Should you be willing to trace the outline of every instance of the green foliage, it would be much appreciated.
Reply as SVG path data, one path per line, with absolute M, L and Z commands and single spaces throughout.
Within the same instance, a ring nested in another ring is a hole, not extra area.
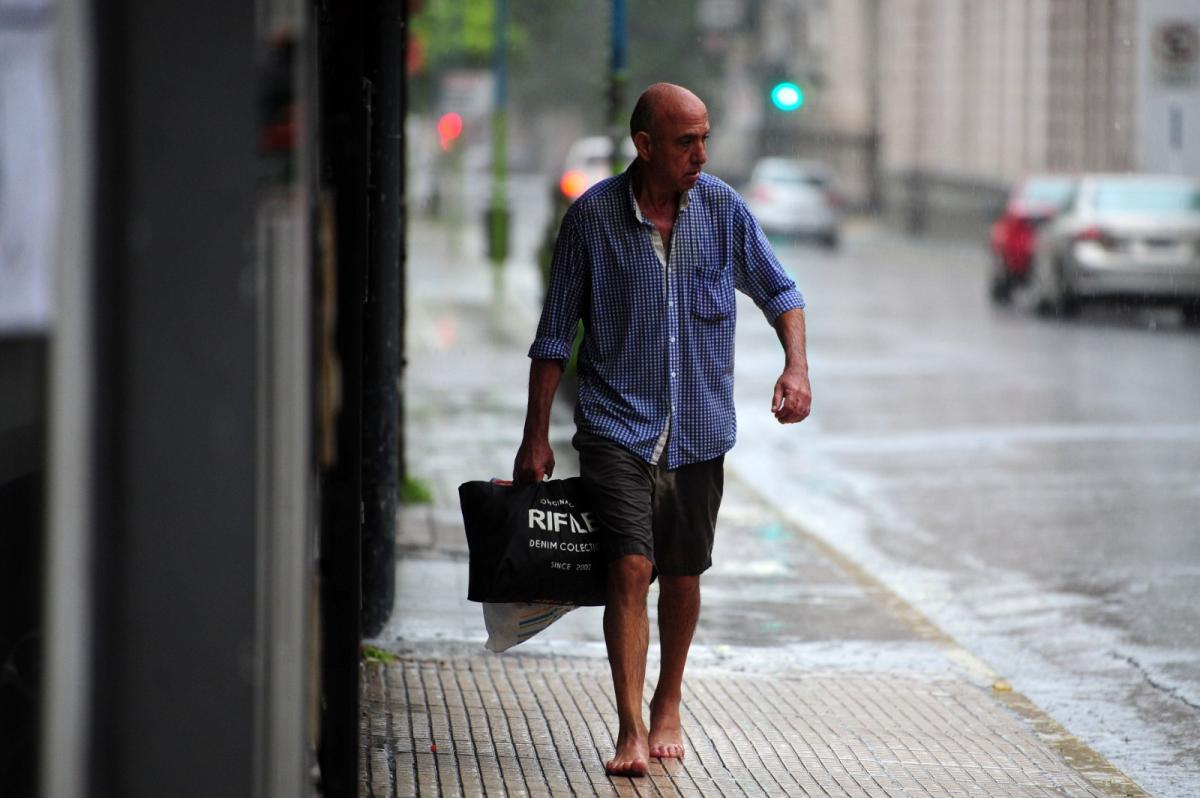
M 364 661 L 377 661 L 385 664 L 390 664 L 397 660 L 396 655 L 378 647 L 364 644 L 361 648 L 361 656 Z
M 417 478 L 406 475 L 403 483 L 400 488 L 399 498 L 402 504 L 407 505 L 432 503 L 433 499 L 432 490 L 425 482 Z
M 491 64 L 495 40 L 495 0 L 428 0 L 412 21 L 413 35 L 420 41 L 428 67 L 434 70 L 444 67 L 485 67 Z M 525 47 L 528 40 L 524 27 L 509 14 L 506 44 L 509 54 L 520 53 Z
M 449 63 L 476 61 L 482 66 L 492 54 L 494 35 L 494 3 L 490 0 L 434 0 L 424 4 L 412 21 L 413 34 L 420 42 L 429 66 L 433 68 Z

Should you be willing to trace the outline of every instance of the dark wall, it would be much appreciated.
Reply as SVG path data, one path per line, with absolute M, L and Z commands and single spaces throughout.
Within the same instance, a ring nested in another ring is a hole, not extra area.
M 97 429 L 93 469 L 96 570 L 95 636 L 90 795 L 102 796 L 236 796 L 252 794 L 254 742 L 256 481 L 256 280 L 253 246 L 257 144 L 253 3 L 231 0 L 194 4 L 116 0 L 95 8 L 97 141 L 95 291 L 96 401 L 93 408 Z
M 0 339 L 0 795 L 16 798 L 34 795 L 41 683 L 42 601 L 43 584 L 45 436 L 45 343 L 40 339 Z

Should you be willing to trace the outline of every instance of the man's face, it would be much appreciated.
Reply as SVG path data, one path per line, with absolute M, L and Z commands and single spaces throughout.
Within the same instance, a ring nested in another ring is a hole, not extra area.
M 706 149 L 709 132 L 709 125 L 706 107 L 698 99 L 685 97 L 662 105 L 649 134 L 639 134 L 639 155 L 645 160 L 648 170 L 661 185 L 668 185 L 678 192 L 695 187 L 707 158 Z

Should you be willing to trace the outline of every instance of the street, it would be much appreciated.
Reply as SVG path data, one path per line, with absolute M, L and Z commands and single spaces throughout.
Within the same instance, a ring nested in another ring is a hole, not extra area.
M 814 410 L 800 430 L 780 430 L 766 410 L 780 361 L 774 333 L 747 303 L 740 323 L 737 372 L 739 443 L 727 462 L 774 500 L 787 516 L 857 561 L 1156 796 L 1194 795 L 1200 782 L 1200 400 L 1200 334 L 1183 328 L 1170 312 L 1091 310 L 1075 321 L 1043 320 L 1019 309 L 992 307 L 985 297 L 986 256 L 982 244 L 919 242 L 869 227 L 850 233 L 841 255 L 783 245 L 778 252 L 806 294 Z

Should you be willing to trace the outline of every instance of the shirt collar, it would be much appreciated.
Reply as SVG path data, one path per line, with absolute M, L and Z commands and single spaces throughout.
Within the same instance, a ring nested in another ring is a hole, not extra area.
M 626 189 L 633 212 L 638 221 L 643 225 L 650 224 L 643 214 L 633 189 L 632 171 L 635 162 L 631 162 L 624 173 L 626 185 Z M 678 214 L 687 208 L 690 203 L 690 194 L 691 188 L 681 193 L 678 209 Z

